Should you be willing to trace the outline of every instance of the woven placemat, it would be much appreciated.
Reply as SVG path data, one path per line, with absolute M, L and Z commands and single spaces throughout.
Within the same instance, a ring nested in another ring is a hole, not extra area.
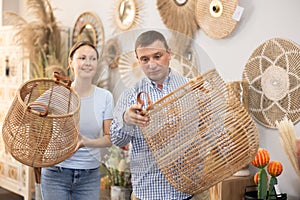
M 275 122 L 281 120 L 286 116 L 294 123 L 298 121 L 300 117 L 300 103 L 299 99 L 300 93 L 299 86 L 300 88 L 300 46 L 294 43 L 293 41 L 280 38 L 273 38 L 266 41 L 257 47 L 249 58 L 247 63 L 243 72 L 243 79 L 249 83 L 249 111 L 258 122 L 267 127 L 272 128 L 276 128 Z
M 219 39 L 227 36 L 233 31 L 236 26 L 237 22 L 236 20 L 232 19 L 233 14 L 235 10 L 238 5 L 238 1 L 236 0 L 229 1 L 221 0 L 198 0 L 196 4 L 196 10 L 195 14 L 196 20 L 201 29 L 206 34 L 210 37 Z

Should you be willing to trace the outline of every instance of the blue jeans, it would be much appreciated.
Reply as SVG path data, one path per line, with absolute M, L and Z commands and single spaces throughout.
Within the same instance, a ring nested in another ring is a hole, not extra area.
M 43 200 L 99 200 L 100 192 L 100 172 L 99 168 L 93 169 L 86 169 L 88 170 L 80 169 L 72 169 L 57 167 L 49 167 L 47 168 L 42 168 L 41 179 L 41 188 Z

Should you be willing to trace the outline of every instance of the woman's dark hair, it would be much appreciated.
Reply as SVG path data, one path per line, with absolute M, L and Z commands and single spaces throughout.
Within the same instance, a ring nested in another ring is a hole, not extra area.
M 89 46 L 93 48 L 95 50 L 97 55 L 97 59 L 99 59 L 99 54 L 97 49 L 94 44 L 89 41 L 78 41 L 80 42 L 76 42 L 72 47 L 70 50 L 69 55 L 69 61 L 73 59 L 74 53 L 75 55 L 76 50 L 83 46 Z
M 151 31 L 147 31 L 140 34 L 136 40 L 135 45 L 135 52 L 138 47 L 144 47 L 149 45 L 158 40 L 161 41 L 166 49 L 167 51 L 169 48 L 167 42 L 164 36 L 159 32 L 152 30 Z

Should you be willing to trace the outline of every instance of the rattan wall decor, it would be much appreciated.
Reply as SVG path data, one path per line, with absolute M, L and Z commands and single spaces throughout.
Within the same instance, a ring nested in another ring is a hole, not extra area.
M 105 36 L 104 31 L 103 25 L 101 20 L 95 13 L 91 12 L 83 12 L 77 18 L 73 28 L 72 35 L 72 45 L 79 41 L 86 40 L 90 41 L 91 42 L 96 46 L 100 56 L 102 56 L 104 45 Z
M 106 61 L 110 69 L 114 69 L 118 67 L 119 57 L 121 53 L 120 45 L 119 44 L 119 40 L 118 42 L 117 38 L 111 38 L 105 43 L 104 54 L 105 61 Z
M 203 32 L 210 37 L 218 39 L 223 38 L 227 36 L 232 33 L 237 24 L 236 20 L 232 19 L 233 14 L 235 10 L 238 5 L 238 0 L 197 0 L 195 5 L 196 9 L 195 15 L 196 17 L 196 21 L 200 27 Z
M 149 124 L 141 129 L 147 144 L 156 162 L 167 179 L 174 187 L 183 192 L 193 194 L 202 192 L 232 175 L 251 162 L 256 154 L 259 144 L 258 130 L 253 120 L 235 95 L 229 95 L 226 85 L 215 69 L 213 69 L 191 80 L 191 81 L 152 104 L 146 95 L 141 92 L 138 96 L 138 102 L 143 103 L 147 100 L 149 106 L 142 112 L 149 116 L 150 120 Z
M 270 128 L 276 128 L 275 121 L 281 121 L 285 116 L 294 123 L 300 120 L 300 103 L 299 99 L 300 93 L 300 46 L 293 42 L 293 41 L 281 38 L 272 38 L 259 45 L 253 52 L 247 62 L 243 72 L 243 79 L 249 83 L 249 111 L 256 120 L 263 125 Z
M 65 83 L 58 76 L 56 79 L 42 78 L 30 80 L 22 84 L 18 90 L 4 121 L 2 129 L 3 138 L 6 149 L 16 160 L 26 165 L 34 167 L 42 167 L 51 166 L 60 162 L 72 155 L 77 144 L 79 120 L 80 99 L 76 92 L 70 86 L 71 82 Z
M 194 34 L 198 29 L 198 25 L 196 21 L 194 13 L 195 13 L 195 1 L 193 0 L 157 0 L 157 8 L 163 21 L 167 28 L 186 35 L 187 36 L 191 38 L 193 38 Z
M 142 18 L 141 14 L 143 10 L 143 1 L 141 0 L 116 0 L 112 11 L 111 16 L 113 16 L 111 20 L 113 22 L 114 28 L 113 32 L 116 33 L 124 31 L 126 31 L 137 28 L 142 24 Z

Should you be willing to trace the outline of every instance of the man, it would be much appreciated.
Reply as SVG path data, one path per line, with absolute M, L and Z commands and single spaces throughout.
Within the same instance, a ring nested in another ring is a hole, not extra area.
M 134 87 L 124 91 L 118 100 L 114 113 L 114 118 L 111 124 L 110 133 L 113 144 L 120 146 L 124 146 L 131 142 L 132 146 L 130 167 L 132 176 L 133 195 L 136 199 L 147 200 L 181 200 L 190 199 L 191 195 L 179 191 L 171 186 L 160 170 L 151 154 L 143 137 L 139 127 L 147 125 L 149 119 L 145 116 L 139 114 L 141 110 L 147 107 L 148 102 L 145 99 L 145 105 L 137 104 L 137 94 L 142 91 L 148 93 L 152 102 L 156 101 L 189 81 L 188 79 L 173 72 L 169 65 L 171 58 L 171 51 L 164 36 L 160 33 L 156 31 L 148 31 L 141 34 L 137 39 L 135 45 L 135 53 L 139 63 L 146 77 L 137 83 Z

